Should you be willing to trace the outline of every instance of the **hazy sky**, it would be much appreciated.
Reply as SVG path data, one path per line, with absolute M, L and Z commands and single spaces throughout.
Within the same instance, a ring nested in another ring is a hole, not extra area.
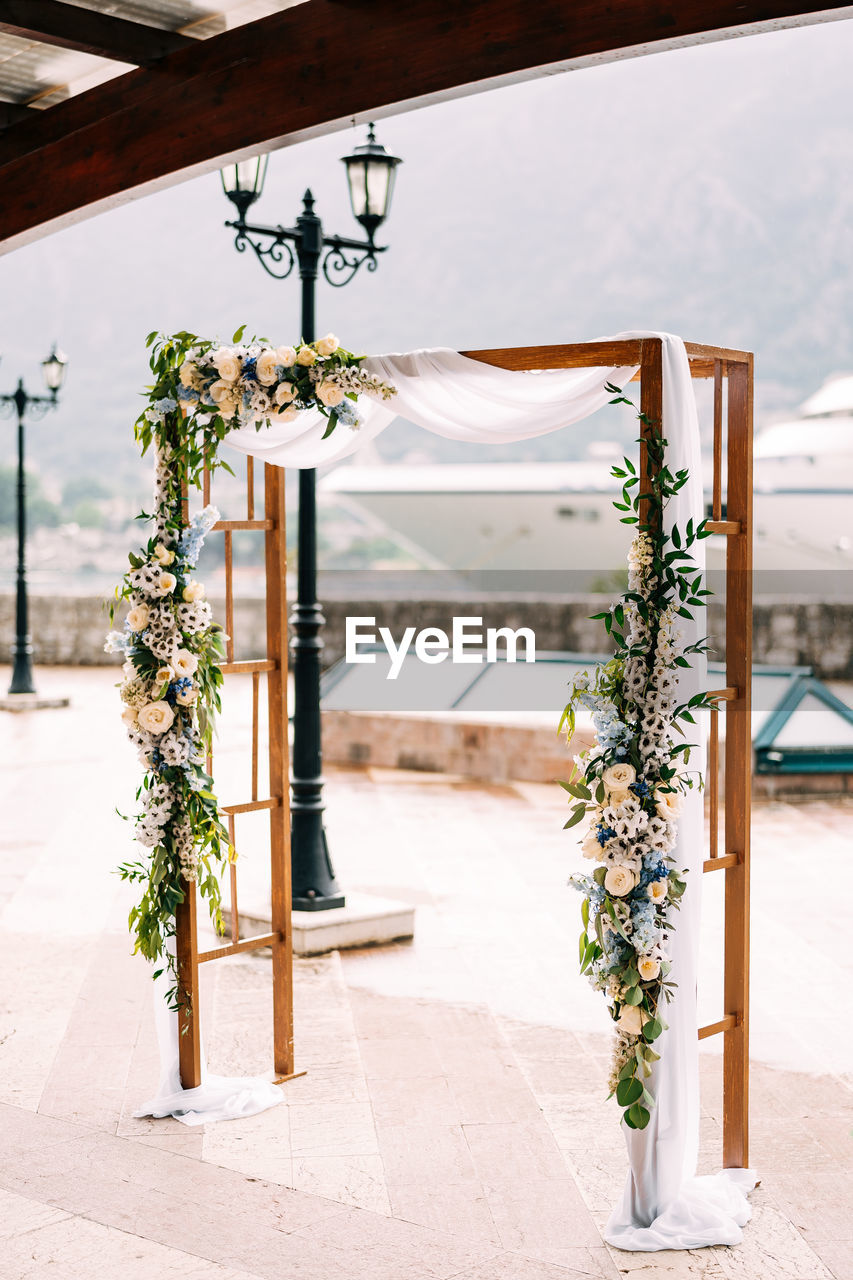
M 374 351 L 437 345 L 468 347 L 573 341 L 630 328 L 669 329 L 696 340 L 759 348 L 759 368 L 772 400 L 795 402 L 831 369 L 852 363 L 853 310 L 847 285 L 853 270 L 849 189 L 853 146 L 853 22 L 843 22 L 673 52 L 551 77 L 382 120 L 378 139 L 403 159 L 390 221 L 380 234 L 392 246 L 378 268 L 339 291 L 320 284 L 319 330 L 333 329 L 353 348 Z M 150 328 L 228 335 L 241 323 L 282 343 L 298 338 L 299 282 L 270 280 L 250 255 L 238 255 L 222 222 L 231 212 L 215 174 L 124 206 L 0 259 L 0 390 L 11 390 L 20 371 L 35 386 L 41 360 L 56 337 L 71 358 L 62 409 L 30 432 L 32 456 L 46 469 L 95 469 L 103 453 L 115 475 L 135 469 L 131 427 L 147 372 L 143 340 Z M 291 222 L 310 183 L 328 231 L 355 234 L 340 158 L 364 133 L 344 132 L 271 155 L 266 191 L 252 215 L 265 222 Z M 0 435 L 0 458 L 11 458 L 12 434 Z

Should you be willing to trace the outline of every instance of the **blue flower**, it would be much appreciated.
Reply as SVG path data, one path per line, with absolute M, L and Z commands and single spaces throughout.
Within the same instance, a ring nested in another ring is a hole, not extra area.
M 180 400 L 193 403 L 198 402 L 199 398 L 199 393 L 194 389 L 179 385 L 178 389 L 178 393 Z
M 256 357 L 249 357 L 243 362 L 242 369 L 242 379 L 245 381 L 257 382 L 256 363 Z
M 639 797 L 644 798 L 650 794 L 650 789 L 648 785 L 645 781 L 639 780 L 631 784 L 629 789 Z
M 605 845 L 609 840 L 615 838 L 616 832 L 612 828 L 599 824 L 596 828 L 596 837 L 601 846 Z
M 178 408 L 177 401 L 171 397 L 165 397 L 158 401 L 154 402 L 154 408 L 158 411 L 164 413 L 173 411 Z

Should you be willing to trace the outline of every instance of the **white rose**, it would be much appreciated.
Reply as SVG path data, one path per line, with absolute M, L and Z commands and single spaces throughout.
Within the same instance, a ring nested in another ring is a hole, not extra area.
M 602 776 L 602 781 L 607 791 L 626 791 L 636 779 L 636 770 L 628 763 L 616 763 L 608 768 Z
M 217 349 L 210 358 L 218 373 L 221 380 L 227 383 L 234 383 L 240 375 L 241 369 L 241 363 L 233 351 L 225 347 Z
M 137 717 L 139 726 L 145 731 L 155 735 L 159 735 L 167 731 L 172 725 L 174 718 L 174 714 L 171 707 L 166 701 L 159 700 L 147 704 L 140 709 Z
M 296 397 L 296 392 L 293 386 L 287 382 L 282 382 L 276 389 L 273 396 L 275 404 L 280 405 L 284 405 L 292 401 Z
M 191 581 L 184 587 L 183 594 L 183 599 L 185 602 L 192 603 L 197 601 L 203 599 L 205 592 L 204 584 L 197 581 Z
M 121 713 L 121 719 L 128 728 L 132 728 L 136 727 L 137 721 L 137 712 L 133 707 L 128 707 Z
M 278 409 L 274 416 L 276 421 L 281 422 L 287 422 L 295 420 L 298 416 L 299 411 L 292 405 Z
M 665 820 L 672 821 L 680 814 L 683 804 L 683 793 L 674 791 L 665 791 L 657 789 L 654 794 L 654 798 L 658 815 Z
M 624 897 L 636 887 L 638 877 L 634 871 L 622 865 L 614 865 L 609 868 L 605 876 L 604 887 L 608 894 L 614 897 Z
M 330 333 L 323 338 L 317 341 L 314 345 L 318 354 L 324 357 L 332 355 L 339 348 L 339 340 L 334 334 Z
M 175 556 L 174 551 L 170 550 L 162 543 L 157 543 L 154 550 L 154 556 L 157 561 L 162 567 L 166 567 L 173 563 Z
M 165 571 L 160 573 L 158 580 L 158 589 L 160 593 L 164 595 L 172 592 L 177 584 L 177 579 L 174 574 Z
M 215 403 L 221 415 L 228 417 L 233 416 L 238 404 L 237 389 L 225 380 L 218 380 L 212 384 L 208 393 Z
M 144 602 L 139 604 L 130 610 L 127 616 L 127 622 L 131 631 L 138 633 L 144 631 L 148 623 L 150 611 L 149 606 Z
M 287 367 L 293 366 L 296 362 L 296 352 L 294 348 L 290 346 L 281 346 L 276 349 L 275 354 L 277 363 L 282 366 Z
M 314 350 L 309 346 L 303 346 L 296 355 L 296 362 L 300 365 L 308 367 L 316 363 L 317 356 Z
M 660 962 L 657 958 L 649 956 L 643 956 L 638 961 L 637 966 L 640 977 L 643 981 L 651 981 L 657 978 L 660 973 Z
M 197 691 L 193 688 L 186 688 L 188 689 L 179 690 L 176 695 L 176 702 L 185 706 L 190 706 L 194 704 L 198 696 Z
M 258 382 L 264 386 L 271 386 L 276 382 L 277 378 L 275 370 L 277 364 L 279 363 L 276 352 L 271 349 L 265 349 L 256 359 L 256 374 Z
M 173 661 L 174 670 L 179 677 L 191 677 L 197 669 L 198 665 L 198 659 L 194 654 L 185 649 L 179 649 L 175 654 Z
M 345 397 L 345 393 L 340 387 L 329 381 L 321 381 L 317 386 L 316 393 L 319 400 L 327 407 L 333 408 L 340 404 Z
M 123 665 L 122 670 L 126 680 L 131 681 L 136 679 L 138 674 L 136 666 L 132 660 L 128 659 Z
M 174 677 L 174 671 L 170 665 L 165 664 L 157 670 L 155 677 L 155 684 L 159 685 L 171 681 Z
M 650 1020 L 650 1015 L 638 1006 L 625 1005 L 620 1014 L 617 1024 L 621 1030 L 635 1036 L 640 1035 L 644 1024 Z
M 655 903 L 661 902 L 667 897 L 668 891 L 668 879 L 662 879 L 649 882 L 647 889 L 648 897 Z

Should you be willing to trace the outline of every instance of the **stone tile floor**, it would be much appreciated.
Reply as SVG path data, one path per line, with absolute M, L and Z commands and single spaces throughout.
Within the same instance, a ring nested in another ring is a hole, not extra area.
M 157 1067 L 146 966 L 130 956 L 125 924 L 130 895 L 109 871 L 129 852 L 128 831 L 112 810 L 132 808 L 136 768 L 116 718 L 111 671 L 39 671 L 40 688 L 71 693 L 73 708 L 0 718 L 0 1280 L 177 1277 L 194 1280 L 558 1280 L 581 1276 L 705 1277 L 709 1280 L 853 1277 L 851 952 L 845 917 L 814 892 L 818 874 L 843 892 L 849 876 L 853 803 L 762 804 L 754 823 L 752 1161 L 763 1180 L 740 1248 L 634 1256 L 604 1247 L 599 1233 L 624 1178 L 625 1159 L 613 1104 L 603 1101 L 608 1042 L 599 1001 L 576 974 L 577 901 L 564 885 L 576 855 L 560 827 L 565 805 L 557 789 L 530 785 L 487 787 L 440 777 L 372 772 L 332 772 L 328 788 L 328 831 L 344 886 L 412 901 L 419 908 L 415 943 L 296 962 L 298 1063 L 309 1073 L 285 1087 L 285 1104 L 250 1120 L 190 1130 L 174 1121 L 134 1121 L 131 1111 L 155 1086 Z M 264 1072 L 270 1063 L 269 960 L 258 954 L 206 966 L 203 1014 L 211 1066 L 221 1072 Z M 720 885 L 707 876 L 702 999 L 706 1021 L 720 1015 Z M 702 1169 L 719 1165 L 721 1107 L 719 1044 L 703 1045 Z M 233 798 L 244 763 L 246 707 L 235 693 L 225 720 L 217 772 L 223 799 Z M 246 832 L 246 874 L 260 884 L 258 833 Z

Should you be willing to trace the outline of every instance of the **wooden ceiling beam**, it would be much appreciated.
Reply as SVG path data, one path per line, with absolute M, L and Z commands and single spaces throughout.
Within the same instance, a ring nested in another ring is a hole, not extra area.
M 309 139 L 345 126 L 517 81 L 686 45 L 853 16 L 853 7 L 811 4 L 798 0 L 560 0 L 457 0 L 451 9 L 444 0 L 374 0 L 368 5 L 347 0 L 311 0 L 170 54 L 150 69 L 131 72 L 45 111 L 0 135 L 0 254 L 103 209 L 217 168 L 224 162 Z
M 0 102 L 0 131 L 21 122 L 31 117 L 32 109 L 25 105 L 6 102 Z
M 0 6 L 0 33 L 139 66 L 145 66 L 181 49 L 200 43 L 182 35 L 56 0 L 4 0 Z

